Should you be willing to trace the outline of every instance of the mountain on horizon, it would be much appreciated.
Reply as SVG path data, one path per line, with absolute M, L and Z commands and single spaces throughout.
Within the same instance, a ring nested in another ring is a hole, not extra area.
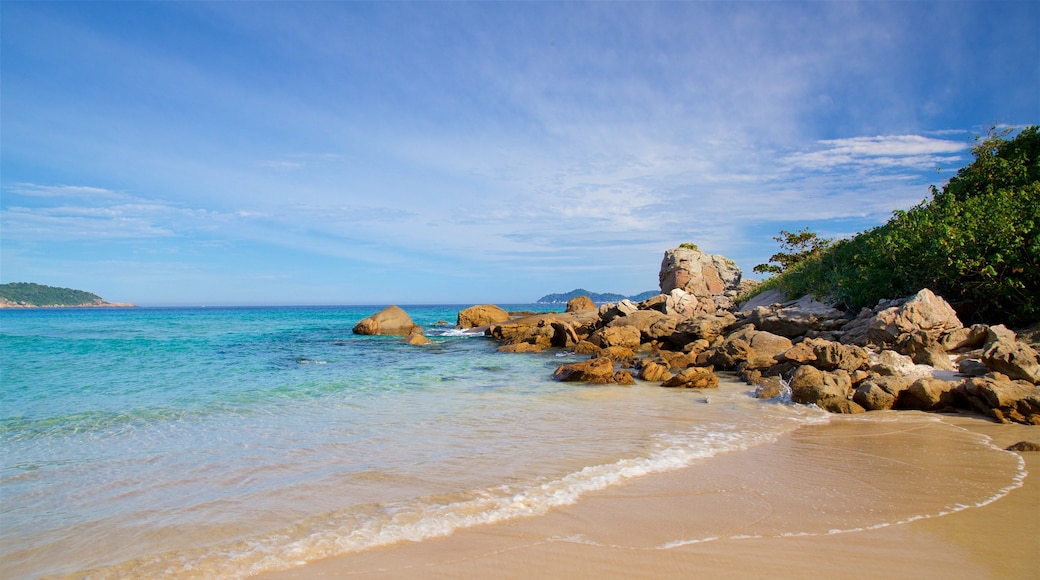
M 621 294 L 611 293 L 598 293 L 579 288 L 565 293 L 558 293 L 545 295 L 536 301 L 536 303 L 543 304 L 556 304 L 565 303 L 574 298 L 580 296 L 588 296 L 592 301 L 597 303 L 610 302 L 617 302 L 626 298 L 633 301 L 638 302 L 659 294 L 659 290 L 650 290 L 635 295 L 627 296 Z

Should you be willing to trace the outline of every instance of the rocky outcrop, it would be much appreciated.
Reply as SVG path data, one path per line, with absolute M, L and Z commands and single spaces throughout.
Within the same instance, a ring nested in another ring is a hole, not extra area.
M 693 248 L 685 246 L 666 250 L 660 269 L 659 282 L 662 294 L 669 294 L 675 289 L 680 289 L 687 293 L 699 297 L 709 297 L 722 296 L 728 291 L 736 291 L 740 283 L 742 273 L 735 263 L 720 255 L 710 255 Z
M 364 318 L 353 327 L 353 333 L 361 335 L 374 335 L 407 336 L 417 333 L 421 335 L 422 331 L 421 327 L 414 323 L 408 314 L 398 306 L 392 305 L 371 316 Z
M 465 329 L 486 326 L 510 320 L 510 315 L 503 309 L 495 305 L 489 304 L 477 305 L 464 309 L 458 313 L 456 328 Z
M 972 410 L 997 420 L 1040 424 L 1040 353 L 1005 327 L 977 325 L 966 329 L 948 303 L 927 289 L 907 298 L 884 301 L 854 316 L 813 297 L 781 302 L 776 295 L 747 303 L 742 311 L 720 310 L 715 292 L 730 292 L 738 274 L 722 272 L 725 262 L 684 247 L 667 252 L 661 271 L 662 293 L 637 303 L 627 300 L 594 308 L 585 302 L 572 302 L 569 312 L 540 314 L 491 324 L 486 333 L 502 342 L 502 352 L 536 352 L 549 348 L 566 348 L 589 359 L 558 367 L 554 376 L 560 381 L 581 381 L 600 384 L 630 384 L 635 378 L 673 388 L 712 388 L 719 384 L 715 370 L 736 372 L 756 388 L 757 398 L 789 397 L 793 403 L 814 404 L 835 413 L 912 409 L 930 412 Z

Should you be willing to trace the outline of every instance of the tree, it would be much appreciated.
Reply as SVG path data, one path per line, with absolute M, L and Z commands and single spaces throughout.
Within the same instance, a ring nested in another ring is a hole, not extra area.
M 754 267 L 753 271 L 760 273 L 770 273 L 781 274 L 797 264 L 803 262 L 809 258 L 818 254 L 830 246 L 831 240 L 820 238 L 807 227 L 792 233 L 785 230 L 780 231 L 780 236 L 773 237 L 785 251 L 774 254 L 768 261 L 777 264 L 760 264 Z

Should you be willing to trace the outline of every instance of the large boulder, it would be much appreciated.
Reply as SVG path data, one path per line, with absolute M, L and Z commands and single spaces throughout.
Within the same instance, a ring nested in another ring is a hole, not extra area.
M 800 366 L 789 381 L 792 402 L 806 404 L 814 403 L 822 406 L 823 401 L 830 398 L 847 399 L 851 384 L 851 379 L 846 371 L 838 371 L 831 373 L 823 371 L 811 366 Z
M 982 353 L 982 361 L 989 369 L 1006 375 L 1012 379 L 1020 379 L 1036 384 L 1040 383 L 1040 353 L 1024 342 L 1015 340 L 1014 334 L 1003 333 L 999 331 L 995 332 L 991 328 L 990 339 L 986 344 Z
M 588 341 L 602 348 L 606 348 L 614 346 L 621 346 L 633 349 L 637 348 L 641 342 L 641 330 L 635 326 L 629 325 L 617 325 L 604 327 L 595 331 L 589 336 Z
M 652 382 L 663 382 L 672 378 L 672 374 L 667 366 L 653 361 L 648 361 L 640 365 L 638 376 L 642 380 Z
M 371 316 L 364 318 L 353 327 L 353 333 L 361 335 L 374 335 L 407 336 L 414 334 L 418 330 L 419 335 L 423 332 L 420 326 L 414 323 L 408 314 L 396 305 L 392 305 Z
M 763 369 L 773 366 L 776 362 L 775 356 L 791 348 L 791 341 L 787 338 L 767 332 L 756 330 L 752 325 L 746 325 L 727 336 L 712 355 L 711 359 L 713 364 L 723 369 L 733 369 L 740 363 L 745 363 L 746 368 Z
M 742 274 L 734 262 L 720 255 L 710 255 L 692 247 L 685 246 L 667 250 L 662 261 L 659 275 L 660 289 L 663 294 L 669 294 L 676 288 L 699 297 L 711 297 L 720 296 L 731 290 L 737 290 Z
M 464 329 L 485 326 L 510 320 L 510 315 L 503 309 L 495 305 L 489 304 L 473 306 L 460 311 L 457 316 L 457 328 Z
M 984 377 L 974 377 L 967 379 L 954 391 L 970 407 L 979 412 L 988 414 L 995 419 L 1002 422 L 1014 422 L 1036 425 L 1040 424 L 1040 386 L 1021 381 L 1013 381 L 1006 376 L 998 373 Z
M 931 411 L 940 410 L 951 407 L 954 403 L 954 389 L 959 386 L 958 382 L 948 381 L 932 378 L 920 378 L 912 383 L 902 394 L 897 401 L 898 408 Z
M 881 345 L 896 345 L 904 335 L 918 331 L 922 331 L 937 341 L 945 334 L 964 327 L 953 308 L 942 298 L 925 288 L 900 305 L 887 308 L 877 313 L 869 323 L 867 334 L 869 341 Z

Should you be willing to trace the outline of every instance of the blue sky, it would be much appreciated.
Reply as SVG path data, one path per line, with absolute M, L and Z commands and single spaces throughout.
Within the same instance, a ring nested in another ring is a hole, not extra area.
M 809 227 L 827 237 L 846 236 L 881 223 L 895 210 L 918 203 L 970 159 L 972 139 L 992 126 L 1040 123 L 1040 2 L 605 2 L 595 3 L 115 2 L 3 2 L 1 6 L 0 282 L 28 281 L 89 290 L 110 300 L 150 305 L 343 304 L 525 302 L 580 286 L 598 292 L 634 293 L 655 288 L 662 252 L 685 241 L 735 260 L 747 274 L 776 251 L 777 231 Z

